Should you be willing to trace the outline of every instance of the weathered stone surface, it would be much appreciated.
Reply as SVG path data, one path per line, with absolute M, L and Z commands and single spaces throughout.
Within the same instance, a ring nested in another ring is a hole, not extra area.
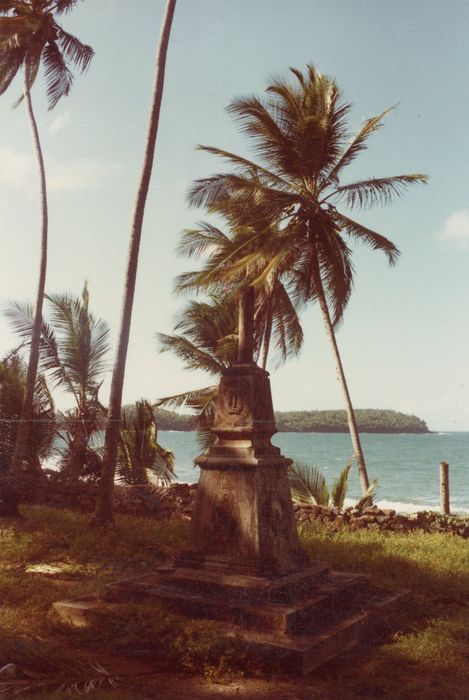
M 184 565 L 200 569 L 216 567 L 216 561 L 222 570 L 243 571 L 268 577 L 284 575 L 308 567 L 308 562 L 299 544 L 286 469 L 292 461 L 281 456 L 279 449 L 270 444 L 270 438 L 276 430 L 268 374 L 252 363 L 232 366 L 224 372 L 220 384 L 213 431 L 218 439 L 208 452 L 194 460 L 202 467 L 193 518 L 192 548 Z

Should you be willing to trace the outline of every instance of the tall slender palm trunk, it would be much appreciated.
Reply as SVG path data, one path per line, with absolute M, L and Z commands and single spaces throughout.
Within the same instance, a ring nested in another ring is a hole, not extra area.
M 369 486 L 369 481 L 366 466 L 353 407 L 339 351 L 331 318 L 321 279 L 318 271 L 316 271 L 315 278 L 315 287 L 327 335 L 331 345 L 336 365 L 337 377 L 343 393 L 345 404 L 348 424 L 355 456 L 356 457 L 362 493 L 365 494 Z
M 176 0 L 168 0 L 157 50 L 155 81 L 143 166 L 135 205 L 128 257 L 120 331 L 112 379 L 105 439 L 103 464 L 96 508 L 92 524 L 103 526 L 113 521 L 112 499 L 120 429 L 120 418 L 125 369 L 135 289 L 141 235 L 145 208 L 152 170 L 164 84 L 166 57 Z
M 28 67 L 26 67 L 24 82 L 24 94 L 26 109 L 30 124 L 34 149 L 36 155 L 39 171 L 41 219 L 41 239 L 40 268 L 36 299 L 34 321 L 32 329 L 30 350 L 25 389 L 15 445 L 9 468 L 9 472 L 2 489 L 2 502 L 0 508 L 1 514 L 13 517 L 19 517 L 18 505 L 21 497 L 22 465 L 24 461 L 28 459 L 28 444 L 39 358 L 41 335 L 43 301 L 44 297 L 47 263 L 48 227 L 48 212 L 46 180 L 44 162 L 38 130 L 31 99 L 30 87 L 28 81 Z
M 273 298 L 275 291 L 274 288 L 268 298 L 267 307 L 267 317 L 263 340 L 262 345 L 262 356 L 261 365 L 262 369 L 266 370 L 270 346 L 272 332 L 273 322 Z

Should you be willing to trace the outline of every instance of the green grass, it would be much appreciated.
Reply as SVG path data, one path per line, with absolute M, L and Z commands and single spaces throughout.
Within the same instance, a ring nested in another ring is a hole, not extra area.
M 385 614 L 381 621 L 381 644 L 372 647 L 368 659 L 366 648 L 356 655 L 348 659 L 336 669 L 335 680 L 345 689 L 342 697 L 379 698 L 388 700 L 434 700 L 442 698 L 454 700 L 469 700 L 469 543 L 462 538 L 445 534 L 416 531 L 407 534 L 385 533 L 375 530 L 350 531 L 346 528 L 333 532 L 323 527 L 308 527 L 302 531 L 303 544 L 311 558 L 327 561 L 331 568 L 365 573 L 370 575 L 374 584 L 393 590 L 408 590 L 407 594 L 397 608 Z
M 8 662 L 67 681 L 90 673 L 89 662 L 100 661 L 106 665 L 106 656 L 136 660 L 151 653 L 155 669 L 204 673 L 205 677 L 226 677 L 239 671 L 248 676 L 265 672 L 265 666 L 253 664 L 235 642 L 224 642 L 214 622 L 188 619 L 157 605 L 140 602 L 116 606 L 108 611 L 93 630 L 65 629 L 50 612 L 52 601 L 100 592 L 108 582 L 148 571 L 167 554 L 178 552 L 187 545 L 188 524 L 117 515 L 115 527 L 107 530 L 90 529 L 87 516 L 68 510 L 29 507 L 21 521 L 0 521 L 0 666 Z M 383 700 L 441 700 L 467 700 L 469 645 L 469 543 L 461 538 L 437 533 L 386 534 L 375 530 L 350 531 L 345 528 L 332 532 L 326 527 L 310 526 L 301 531 L 303 546 L 313 560 L 325 560 L 332 568 L 368 573 L 374 585 L 394 590 L 407 589 L 409 593 L 396 608 L 383 614 L 378 630 L 360 650 L 320 669 L 314 676 L 298 682 L 310 698 L 379 698 Z M 93 697 L 112 700 L 134 697 L 131 683 L 128 690 L 99 689 Z M 49 690 L 36 698 L 64 697 L 63 690 L 53 693 Z M 135 698 L 154 697 L 136 689 Z

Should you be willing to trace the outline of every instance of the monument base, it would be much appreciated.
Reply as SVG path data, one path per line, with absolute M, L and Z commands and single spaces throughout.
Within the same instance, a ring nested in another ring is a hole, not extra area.
M 379 605 L 393 601 L 397 595 L 378 598 L 370 596 L 368 576 L 360 574 L 329 571 L 324 564 L 319 563 L 297 573 L 271 578 L 179 567 L 171 571 L 164 567 L 142 576 L 108 585 L 105 600 L 113 602 L 143 598 L 156 600 L 183 614 L 220 621 L 227 636 L 242 639 L 253 654 L 261 652 L 265 656 L 266 651 L 279 658 L 293 670 L 305 674 L 321 664 L 358 644 L 374 610 Z

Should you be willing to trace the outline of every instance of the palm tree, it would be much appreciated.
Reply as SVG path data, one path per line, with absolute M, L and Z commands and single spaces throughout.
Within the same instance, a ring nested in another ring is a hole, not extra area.
M 172 352 L 183 361 L 185 369 L 200 369 L 218 380 L 224 370 L 236 361 L 238 349 L 238 295 L 233 288 L 229 294 L 226 289 L 224 295 L 212 295 L 208 302 L 191 301 L 186 305 L 176 326 L 174 335 L 158 334 L 162 352 Z M 175 409 L 188 408 L 195 411 L 200 445 L 204 449 L 210 444 L 212 437 L 211 429 L 215 412 L 219 383 L 160 399 L 156 402 L 156 406 Z M 274 329 L 281 362 L 290 356 L 297 353 L 302 341 L 302 330 L 294 310 L 289 309 L 293 315 L 286 315 L 283 295 L 279 295 L 268 309 L 273 317 L 269 327 Z M 265 358 L 265 326 L 269 324 L 265 319 L 266 310 L 258 305 L 257 312 L 258 322 L 255 326 L 254 349 L 255 359 L 261 355 Z M 194 245 L 198 232 L 187 232 L 186 242 L 189 246 L 189 238 Z M 284 331 L 287 324 L 291 332 Z
M 60 450 L 62 470 L 72 479 L 99 471 L 100 462 L 91 444 L 92 439 L 105 417 L 105 410 L 99 400 L 98 394 L 108 365 L 106 357 L 109 351 L 109 329 L 105 321 L 94 316 L 89 309 L 89 292 L 86 281 L 80 297 L 63 294 L 46 295 L 50 311 L 50 321 L 42 323 L 40 354 L 41 369 L 46 372 L 55 386 L 61 386 L 73 397 L 75 406 L 63 415 L 63 430 L 59 433 L 64 443 Z M 5 313 L 16 331 L 24 341 L 30 343 L 34 325 L 34 313 L 30 304 L 12 303 Z
M 336 363 L 338 378 L 344 394 L 348 420 L 363 493 L 368 489 L 369 482 L 353 409 L 334 329 L 342 317 L 351 293 L 353 282 L 352 252 L 346 241 L 346 237 L 384 252 L 392 266 L 400 253 L 392 242 L 339 210 L 341 203 L 350 209 L 389 203 L 413 184 L 426 182 L 427 178 L 420 174 L 367 179 L 351 183 L 342 183 L 343 170 L 366 148 L 368 138 L 380 128 L 389 110 L 367 120 L 353 137 L 349 132 L 346 121 L 351 106 L 342 102 L 341 94 L 334 80 L 320 73 L 310 64 L 304 73 L 292 68 L 293 80 L 276 79 L 268 86 L 266 99 L 252 97 L 235 99 L 227 110 L 240 122 L 242 129 L 252 140 L 256 157 L 255 161 L 219 148 L 204 146 L 199 148 L 226 160 L 234 167 L 234 171 L 196 180 L 188 196 L 192 205 L 203 206 L 215 214 L 228 207 L 233 220 L 243 227 L 248 222 L 253 231 L 252 240 L 258 250 L 246 249 L 246 241 L 242 240 L 231 264 L 217 265 L 212 271 L 213 279 L 229 278 L 231 266 L 238 271 L 241 265 L 268 263 L 253 285 L 259 284 L 269 272 L 279 277 L 286 276 L 297 300 L 307 302 L 317 299 Z M 273 226 L 264 226 L 266 210 Z
M 176 0 L 168 0 L 157 50 L 155 79 L 150 117 L 142 171 L 134 210 L 132 228 L 129 244 L 128 258 L 119 338 L 112 378 L 109 406 L 109 411 L 106 428 L 103 465 L 95 515 L 92 523 L 101 527 L 113 522 L 112 503 L 112 495 L 117 456 L 118 454 L 120 417 L 125 370 L 135 288 L 140 244 L 144 214 L 152 170 L 163 92 L 167 51 Z
M 249 226 L 237 226 L 228 208 L 224 207 L 217 212 L 226 219 L 228 226 L 226 233 L 209 223 L 203 221 L 197 229 L 184 230 L 178 252 L 184 256 L 197 258 L 209 254 L 202 270 L 183 274 L 178 277 L 176 287 L 177 291 L 192 291 L 198 293 L 207 287 L 211 290 L 213 304 L 217 297 L 235 301 L 239 289 L 250 285 L 253 279 L 257 279 L 257 292 L 255 298 L 255 343 L 258 347 L 258 361 L 265 370 L 273 339 L 277 353 L 277 367 L 285 362 L 287 358 L 299 353 L 303 340 L 303 333 L 298 316 L 298 304 L 293 303 L 290 290 L 276 270 L 270 271 L 267 260 L 260 260 L 258 254 L 257 237 Z M 248 253 L 255 251 L 255 255 L 252 264 L 246 262 Z M 242 250 L 242 264 L 235 266 L 240 250 Z M 226 266 L 230 272 L 228 278 L 220 273 Z M 215 280 L 214 270 L 218 272 L 219 284 Z M 267 220 L 264 225 L 267 230 L 271 231 Z
M 173 409 L 187 408 L 196 412 L 196 424 L 200 445 L 204 449 L 210 444 L 212 437 L 210 430 L 213 423 L 218 392 L 218 380 L 224 370 L 235 360 L 237 353 L 238 325 L 238 309 L 236 297 L 226 297 L 218 300 L 213 298 L 208 302 L 190 301 L 181 314 L 181 318 L 175 327 L 176 334 L 172 335 L 159 333 L 158 338 L 161 344 L 161 352 L 171 352 L 183 361 L 185 369 L 193 370 L 198 369 L 217 379 L 216 384 L 159 399 L 154 405 Z
M 70 63 L 82 72 L 86 71 L 94 53 L 90 46 L 84 45 L 74 36 L 65 31 L 54 18 L 68 12 L 77 4 L 78 0 L 2 0 L 0 6 L 0 95 L 6 91 L 19 71 L 23 70 L 23 96 L 31 128 L 34 148 L 38 164 L 40 181 L 41 221 L 41 244 L 40 267 L 32 335 L 25 390 L 16 443 L 10 466 L 13 475 L 27 457 L 27 448 L 39 356 L 43 301 L 45 286 L 47 262 L 48 213 L 45 166 L 38 131 L 32 104 L 31 89 L 41 65 L 43 64 L 49 108 L 53 108 L 62 97 L 69 94 L 73 79 Z M 18 515 L 17 496 L 13 491 L 4 499 L 3 510 L 8 510 L 10 515 Z

